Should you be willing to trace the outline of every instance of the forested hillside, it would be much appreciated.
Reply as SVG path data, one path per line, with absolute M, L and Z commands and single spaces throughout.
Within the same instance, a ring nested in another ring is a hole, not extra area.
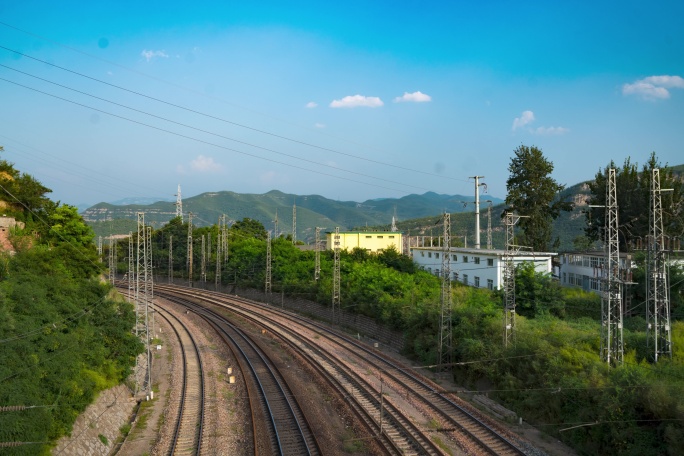
M 128 375 L 136 356 L 143 346 L 131 332 L 135 317 L 130 304 L 111 298 L 111 287 L 98 279 L 103 269 L 93 242 L 94 234 L 81 218 L 74 207 L 54 203 L 44 196 L 50 191 L 31 177 L 18 171 L 8 162 L 0 159 L 0 204 L 5 214 L 24 224 L 12 229 L 9 235 L 11 249 L 0 250 L 0 442 L 17 442 L 18 446 L 1 448 L 0 453 L 29 455 L 48 454 L 52 443 L 61 436 L 69 433 L 76 418 L 101 390 L 121 383 Z
M 265 194 L 243 194 L 227 191 L 207 193 L 182 200 L 184 214 L 193 213 L 195 226 L 206 226 L 216 223 L 219 216 L 226 213 L 230 220 L 253 219 L 272 229 L 277 216 L 279 223 L 279 232 L 292 233 L 293 203 L 297 208 L 297 238 L 308 242 L 313 239 L 315 226 L 332 230 L 337 226 L 346 229 L 356 226 L 390 224 L 394 215 L 403 220 L 438 214 L 445 209 L 454 212 L 467 210 L 461 201 L 473 198 L 459 195 L 442 195 L 431 192 L 420 195 L 413 194 L 397 199 L 392 198 L 369 200 L 362 202 L 332 200 L 318 195 L 292 195 L 273 190 Z M 136 212 L 145 212 L 147 223 L 156 228 L 168 222 L 176 213 L 174 202 L 158 202 L 150 205 L 135 205 L 117 206 L 105 203 L 98 204 L 83 212 L 84 219 L 92 226 L 98 235 L 127 234 L 136 218 Z M 497 203 L 502 200 L 491 198 Z

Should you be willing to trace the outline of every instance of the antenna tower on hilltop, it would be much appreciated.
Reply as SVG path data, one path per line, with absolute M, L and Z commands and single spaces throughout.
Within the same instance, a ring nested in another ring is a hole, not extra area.
M 181 218 L 181 222 L 183 222 L 183 211 L 182 204 L 181 187 L 179 183 L 177 193 L 175 196 L 177 197 L 175 205 L 176 207 L 176 217 L 180 217 Z

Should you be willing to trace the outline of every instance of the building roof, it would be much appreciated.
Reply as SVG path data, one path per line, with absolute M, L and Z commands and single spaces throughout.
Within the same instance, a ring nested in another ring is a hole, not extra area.
M 340 231 L 339 234 L 387 234 L 402 235 L 402 232 L 396 231 Z M 335 232 L 333 231 L 327 231 L 326 234 L 335 234 Z
M 495 256 L 502 256 L 506 254 L 506 251 L 501 249 L 481 249 L 457 247 L 451 247 L 448 252 L 453 253 L 476 254 Z M 524 251 L 515 252 L 515 256 L 557 256 L 559 253 L 549 252 L 538 252 Z M 438 246 L 434 246 L 430 247 L 410 247 L 410 250 L 443 251 L 443 248 Z

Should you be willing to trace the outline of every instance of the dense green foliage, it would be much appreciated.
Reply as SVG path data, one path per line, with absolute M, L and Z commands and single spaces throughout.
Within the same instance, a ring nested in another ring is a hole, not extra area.
M 0 196 L 13 210 L 12 214 L 26 223 L 26 228 L 14 230 L 11 237 L 16 253 L 0 252 L 0 407 L 21 405 L 35 407 L 20 411 L 0 412 L 0 442 L 34 442 L 28 445 L 2 449 L 2 454 L 48 454 L 51 443 L 71 430 L 74 420 L 94 398 L 99 391 L 123 382 L 143 345 L 131 332 L 135 317 L 130 304 L 108 298 L 111 288 L 97 279 L 103 267 L 98 261 L 92 231 L 83 221 L 74 208 L 53 203 L 42 196 L 47 190 L 38 183 L 21 175 L 8 162 L 0 161 L 0 168 L 15 179 L 3 182 L 33 182 L 32 191 L 25 187 L 18 193 L 9 191 Z
M 553 163 L 545 158 L 541 150 L 534 146 L 530 147 L 522 145 L 515 149 L 509 168 L 510 176 L 506 183 L 508 194 L 505 201 L 509 206 L 509 210 L 522 217 L 518 224 L 523 232 L 519 244 L 528 246 L 537 251 L 548 251 L 551 243 L 552 222 L 564 211 L 572 211 L 572 204 L 558 197 L 565 187 L 557 183 L 551 176 L 553 169 Z
M 590 182 L 591 198 L 589 204 L 603 206 L 606 201 L 606 185 L 609 168 L 616 168 L 616 187 L 618 210 L 618 219 L 621 227 L 620 238 L 620 249 L 644 248 L 649 231 L 649 213 L 651 193 L 652 169 L 660 169 L 660 189 L 672 189 L 661 193 L 663 221 L 663 227 L 666 235 L 680 238 L 684 237 L 684 183 L 671 168 L 661 165 L 654 151 L 639 172 L 638 163 L 632 163 L 628 156 L 621 169 L 612 162 L 597 173 L 594 180 Z M 595 240 L 600 238 L 605 222 L 605 209 L 597 206 L 586 213 L 586 233 L 588 237 Z

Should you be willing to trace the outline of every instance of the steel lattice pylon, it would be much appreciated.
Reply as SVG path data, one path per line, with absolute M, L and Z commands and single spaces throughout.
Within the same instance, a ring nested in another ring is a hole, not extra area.
M 221 218 L 219 215 L 218 231 L 217 235 L 216 250 L 216 255 L 215 278 L 215 288 L 217 292 L 221 283 L 221 257 L 222 249 L 221 251 L 222 243 Z
M 188 231 L 187 246 L 187 261 L 188 277 L 189 287 L 193 288 L 193 248 L 192 225 L 192 213 L 189 213 Z
M 266 298 L 270 303 L 271 287 L 271 272 L 272 274 L 271 265 L 271 233 L 269 230 L 267 233 L 266 267 L 265 282 L 265 290 Z
M 444 371 L 448 371 L 452 362 L 452 301 L 451 288 L 450 251 L 450 213 L 445 213 L 443 219 L 443 231 L 444 239 L 442 251 L 442 268 L 441 305 L 439 339 L 438 354 L 439 352 L 439 370 Z
M 135 388 L 135 392 L 144 391 L 148 391 L 151 389 L 150 378 L 151 366 L 149 327 L 149 312 L 148 305 L 150 297 L 149 293 L 151 288 L 148 282 L 152 279 L 148 275 L 148 262 L 147 258 L 148 244 L 148 233 L 145 226 L 143 212 L 136 213 L 137 219 L 137 238 L 135 296 L 136 306 L 136 334 L 144 343 L 146 347 L 145 353 L 136 357 Z
M 492 201 L 488 200 L 488 210 L 487 217 L 488 215 L 487 236 L 487 248 L 488 250 L 492 250 L 492 229 L 491 225 L 492 205 Z
M 508 212 L 505 217 L 506 235 L 506 247 L 504 257 L 504 269 L 503 273 L 504 285 L 504 345 L 507 346 L 515 340 L 515 309 L 516 305 L 515 294 L 515 270 L 514 257 L 518 250 L 518 246 L 515 245 L 514 236 L 514 228 L 521 217 Z
M 622 365 L 624 352 L 623 331 L 622 282 L 620 275 L 619 252 L 618 210 L 616 184 L 616 168 L 610 168 L 608 174 L 606 193 L 605 234 L 606 266 L 604 273 L 602 301 L 601 352 L 601 359 L 611 365 Z
M 647 344 L 654 356 L 654 361 L 657 362 L 660 356 L 672 357 L 669 289 L 663 220 L 660 178 L 659 169 L 653 169 L 651 184 L 651 207 L 649 224 L 647 272 L 648 276 L 647 293 Z
M 315 231 L 315 265 L 314 278 L 317 282 L 320 278 L 320 234 L 321 228 L 316 226 Z
M 136 280 L 135 263 L 134 244 L 133 239 L 132 232 L 129 231 L 129 252 L 128 257 L 129 261 L 128 270 L 128 299 L 130 303 L 135 303 L 135 286 Z
M 115 280 L 116 266 L 117 257 L 116 256 L 115 242 L 113 236 L 110 236 L 109 241 L 109 263 L 108 261 L 109 269 L 109 282 L 113 285 Z
M 173 283 L 173 237 L 171 234 L 169 237 L 169 245 L 168 266 L 168 283 L 171 284 Z
M 296 204 L 293 204 L 293 216 L 292 235 L 292 241 L 293 245 L 296 245 L 297 236 L 296 233 L 297 228 L 296 217 Z
M 201 268 L 200 279 L 203 284 L 206 282 L 206 250 L 205 235 L 202 235 L 201 240 Z
M 336 318 L 341 311 L 340 281 L 340 240 L 339 227 L 336 226 L 333 240 L 334 252 L 333 284 L 332 301 L 332 324 L 336 324 Z

